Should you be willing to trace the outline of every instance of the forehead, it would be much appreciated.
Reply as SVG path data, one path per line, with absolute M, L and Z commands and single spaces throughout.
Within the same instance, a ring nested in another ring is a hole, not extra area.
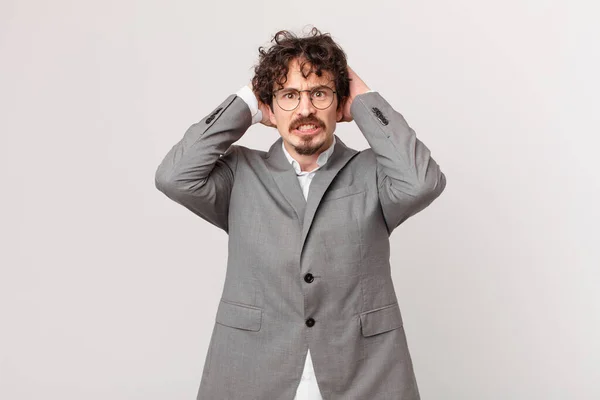
M 331 86 L 330 83 L 334 81 L 331 72 L 323 70 L 321 77 L 317 76 L 310 63 L 306 62 L 301 72 L 301 61 L 294 59 L 288 65 L 287 81 L 283 85 L 284 88 L 290 87 L 295 88 L 310 88 L 322 85 Z

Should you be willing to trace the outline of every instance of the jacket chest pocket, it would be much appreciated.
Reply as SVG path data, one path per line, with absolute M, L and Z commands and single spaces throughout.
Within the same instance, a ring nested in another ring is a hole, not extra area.
M 258 307 L 233 302 L 221 299 L 218 308 L 216 316 L 216 322 L 222 325 L 244 330 L 255 331 L 259 331 L 262 323 L 262 309 Z
M 327 191 L 322 198 L 322 202 L 324 202 L 342 198 L 350 196 L 364 192 L 367 188 L 362 184 L 354 184 L 352 185 Z

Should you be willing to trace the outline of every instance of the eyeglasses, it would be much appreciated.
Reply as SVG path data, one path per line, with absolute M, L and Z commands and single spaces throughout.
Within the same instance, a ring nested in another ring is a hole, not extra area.
M 309 92 L 309 98 L 314 107 L 320 110 L 328 108 L 333 102 L 335 91 L 327 86 L 320 86 L 309 90 L 298 90 L 290 88 L 278 90 L 274 91 L 274 96 L 279 107 L 286 111 L 291 111 L 297 108 L 301 100 L 301 92 Z

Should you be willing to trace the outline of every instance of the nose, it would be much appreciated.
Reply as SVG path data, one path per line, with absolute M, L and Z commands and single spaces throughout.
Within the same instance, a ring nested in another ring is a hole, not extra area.
M 296 111 L 297 111 L 298 115 L 300 115 L 304 117 L 306 117 L 317 112 L 313 105 L 310 98 L 310 93 L 308 92 L 300 92 L 300 103 Z

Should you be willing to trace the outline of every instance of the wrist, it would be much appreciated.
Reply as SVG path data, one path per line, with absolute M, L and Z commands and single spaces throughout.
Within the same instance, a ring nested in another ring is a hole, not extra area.
M 258 101 L 249 83 L 237 91 L 236 94 L 239 97 L 247 104 L 251 113 L 252 119 L 252 124 L 256 123 L 261 122 L 262 118 L 263 117 L 258 105 Z

